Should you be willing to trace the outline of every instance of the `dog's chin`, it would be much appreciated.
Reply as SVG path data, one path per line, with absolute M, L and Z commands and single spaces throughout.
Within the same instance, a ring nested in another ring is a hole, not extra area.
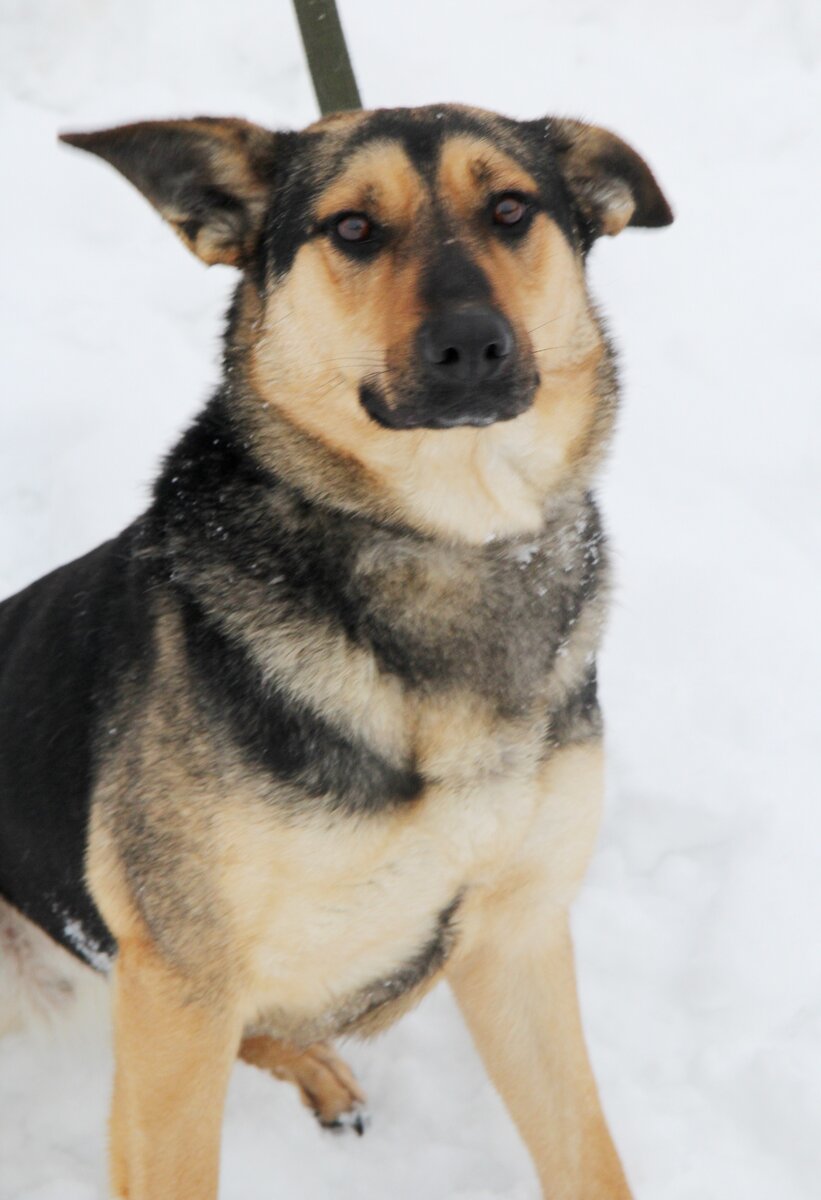
M 429 401 L 391 405 L 382 390 L 370 383 L 362 383 L 359 392 L 360 403 L 370 418 L 384 429 L 399 430 L 423 429 L 442 430 L 467 427 L 484 428 L 494 424 L 513 420 L 532 407 L 536 386 L 468 405 L 463 403 L 435 405 Z

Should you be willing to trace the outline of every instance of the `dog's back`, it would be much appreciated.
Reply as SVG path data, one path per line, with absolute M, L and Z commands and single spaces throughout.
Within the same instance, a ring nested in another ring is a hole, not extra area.
M 114 944 L 84 884 L 84 858 L 91 790 L 100 743 L 105 738 L 115 686 L 125 673 L 135 670 L 145 643 L 148 620 L 146 599 L 130 554 L 136 533 L 134 528 L 86 555 L 58 569 L 0 604 L 0 820 L 4 832 L 0 845 L 0 896 L 67 948 L 97 968 L 105 966 Z

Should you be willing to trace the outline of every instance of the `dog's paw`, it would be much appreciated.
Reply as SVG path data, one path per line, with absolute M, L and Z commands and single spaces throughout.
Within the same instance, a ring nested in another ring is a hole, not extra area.
M 320 1124 L 325 1128 L 341 1133 L 351 1130 L 361 1137 L 369 1125 L 369 1117 L 365 1108 L 365 1097 L 349 1067 L 329 1043 L 319 1042 L 303 1050 L 298 1050 L 272 1038 L 264 1035 L 246 1037 L 239 1052 L 244 1060 L 269 1071 L 277 1077 L 293 1083 L 298 1087 L 302 1100 L 314 1113 Z
M 371 1117 L 367 1108 L 362 1105 L 356 1105 L 352 1108 L 341 1113 L 329 1123 L 316 1115 L 322 1127 L 337 1135 L 343 1135 L 349 1132 L 353 1132 L 358 1136 L 362 1137 L 369 1127 L 371 1122 Z
M 338 1133 L 352 1131 L 361 1137 L 370 1121 L 365 1106 L 365 1097 L 349 1067 L 329 1043 L 317 1043 L 302 1054 L 291 1067 L 304 1101 L 312 1109 L 322 1127 Z

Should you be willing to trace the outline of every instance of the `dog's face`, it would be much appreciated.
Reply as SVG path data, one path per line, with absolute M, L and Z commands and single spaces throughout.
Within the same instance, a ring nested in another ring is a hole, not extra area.
M 567 387 L 574 374 L 592 373 L 603 342 L 585 287 L 584 258 L 596 236 L 617 233 L 628 224 L 650 226 L 670 223 L 671 212 L 645 162 L 613 134 L 566 119 L 519 122 L 473 109 L 445 106 L 339 114 L 296 134 L 275 134 L 237 120 L 150 122 L 64 139 L 105 157 L 142 190 L 199 258 L 240 266 L 245 276 L 235 333 L 254 392 L 298 425 L 338 450 L 371 464 L 393 456 L 384 439 L 408 439 L 408 431 L 486 430 L 498 446 L 547 438 L 556 463 L 584 445 L 596 418 L 596 398 L 587 384 Z M 502 425 L 519 426 L 519 434 L 493 431 Z
M 389 429 L 479 427 L 514 418 L 532 406 L 540 378 L 539 352 L 551 344 L 550 322 L 568 302 L 573 309 L 584 296 L 572 215 L 559 171 L 546 155 L 539 164 L 532 130 L 489 116 L 449 109 L 378 113 L 334 121 L 321 132 L 306 135 L 292 162 L 293 175 L 281 204 L 275 207 L 269 246 L 274 288 L 269 303 L 271 328 L 280 320 L 289 322 L 290 375 L 318 362 L 333 370 L 322 383 L 344 380 L 344 394 L 355 398 L 372 420 Z M 280 214 L 289 209 L 286 244 L 275 235 Z
M 483 426 L 516 417 L 532 404 L 539 374 L 527 325 L 526 292 L 543 284 L 551 237 L 540 188 L 525 169 L 490 140 L 458 131 L 441 139 L 430 115 L 426 121 L 410 117 L 397 124 L 367 121 L 330 167 L 328 182 L 318 191 L 299 252 L 275 302 L 277 311 L 298 297 L 322 295 L 324 341 L 341 374 L 355 385 L 360 404 L 374 421 L 388 428 Z

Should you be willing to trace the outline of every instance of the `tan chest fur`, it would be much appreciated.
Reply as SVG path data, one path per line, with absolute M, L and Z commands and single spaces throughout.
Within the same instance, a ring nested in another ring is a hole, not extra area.
M 528 743 L 519 728 L 515 746 L 479 736 L 471 746 L 462 739 L 464 728 L 455 713 L 449 751 L 488 768 L 429 786 L 421 799 L 406 810 L 361 819 L 317 813 L 284 821 L 258 802 L 222 811 L 217 818 L 217 840 L 226 848 L 221 861 L 221 887 L 242 961 L 249 1026 L 261 1025 L 301 1041 L 344 1028 L 359 1002 L 366 1008 L 369 991 L 386 983 L 431 941 L 440 914 L 457 900 L 453 942 L 471 938 L 471 924 L 482 920 L 483 905 L 519 871 L 544 870 L 549 855 L 556 863 L 555 896 L 567 885 L 559 864 L 573 855 L 580 831 L 594 824 L 599 794 L 557 793 L 544 783 L 551 766 L 537 765 L 538 729 Z M 386 1006 L 378 1025 L 389 1023 L 406 1005 Z M 436 749 L 441 762 L 448 738 L 440 734 Z
M 577 685 L 591 660 L 601 626 L 598 606 L 592 603 L 572 628 L 558 657 L 522 712 L 506 717 L 473 683 L 431 691 L 400 688 L 393 677 L 377 670 L 371 657 L 315 623 L 306 638 L 300 624 L 279 623 L 275 641 L 253 635 L 259 661 L 270 668 L 292 693 L 319 706 L 342 728 L 366 732 L 375 745 L 413 760 L 425 785 L 420 797 L 374 812 L 353 813 L 310 802 L 251 765 L 202 718 L 187 674 L 177 618 L 170 613 L 159 624 L 157 674 L 145 706 L 104 777 L 95 806 L 89 857 L 89 881 L 102 914 L 119 940 L 141 924 L 198 989 L 230 987 L 240 995 L 245 1023 L 305 1043 L 354 1026 L 372 1007 L 380 1010 L 376 1025 L 386 1025 L 417 997 L 488 916 L 487 906 L 523 872 L 545 879 L 545 897 L 567 898 L 584 866 L 598 807 L 599 787 L 584 780 L 598 769 L 597 750 L 557 786 L 554 775 L 580 748 L 547 751 L 549 714 L 565 689 Z M 398 982 L 438 937 L 442 915 L 456 906 L 438 951 L 408 988 Z M 395 610 L 413 614 L 424 598 L 391 576 L 401 607 L 385 584 L 373 591 L 387 595 Z M 437 589 L 437 607 L 464 612 L 465 589 L 445 602 Z M 514 569 L 523 580 L 538 566 L 529 549 Z M 234 617 L 241 628 L 245 609 L 238 599 Z M 248 588 L 244 598 L 253 610 L 259 598 Z M 132 814 L 138 806 L 143 826 L 134 830 Z M 439 588 L 436 571 L 425 587 Z

